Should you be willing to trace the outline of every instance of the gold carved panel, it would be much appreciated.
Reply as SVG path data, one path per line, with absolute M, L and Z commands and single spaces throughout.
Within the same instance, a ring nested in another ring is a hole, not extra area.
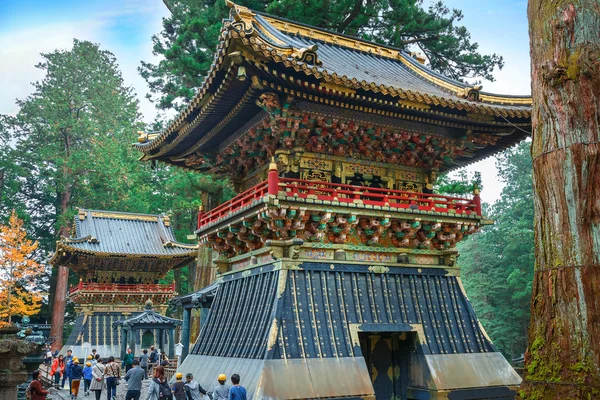
M 301 174 L 301 179 L 310 181 L 323 182 L 331 182 L 331 174 L 332 173 L 323 171 L 315 170 L 303 170 Z
M 396 176 L 395 176 L 397 181 L 407 181 L 420 183 L 424 183 L 425 181 L 425 177 L 423 173 L 418 172 L 414 171 L 400 170 L 396 170 Z
M 414 192 L 421 193 L 423 192 L 423 186 L 424 185 L 413 182 L 407 181 L 398 181 L 396 189 L 398 190 L 410 192 Z
M 300 161 L 300 167 L 306 169 L 326 171 L 333 171 L 333 160 L 327 160 L 314 158 L 302 157 Z
M 357 172 L 364 175 L 376 175 L 384 178 L 386 172 L 385 168 L 377 166 L 372 165 L 349 163 L 343 163 L 343 168 L 345 176 L 350 176 Z

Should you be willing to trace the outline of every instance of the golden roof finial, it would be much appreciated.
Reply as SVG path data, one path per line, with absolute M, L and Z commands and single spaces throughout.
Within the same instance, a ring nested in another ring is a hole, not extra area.
M 277 164 L 275 160 L 275 157 L 271 157 L 271 162 L 269 164 L 269 171 L 277 170 L 278 169 Z
M 478 195 L 480 195 L 480 190 L 477 183 L 475 183 L 474 186 L 473 190 L 473 194 L 477 196 Z

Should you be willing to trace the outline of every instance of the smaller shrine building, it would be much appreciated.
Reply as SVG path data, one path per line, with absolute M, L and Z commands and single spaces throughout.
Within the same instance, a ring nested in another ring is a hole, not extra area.
M 196 258 L 197 246 L 176 242 L 168 216 L 80 209 L 74 221 L 74 236 L 57 241 L 57 249 L 50 261 L 54 266 L 66 266 L 80 277 L 79 283 L 68 290 L 68 299 L 75 303 L 77 317 L 72 331 L 63 347 L 61 352 L 71 349 L 76 356 L 95 348 L 102 356 L 121 355 L 122 330 L 112 328 L 114 324 L 143 312 L 145 303 L 149 300 L 154 304 L 158 312 L 164 314 L 167 309 L 169 300 L 177 295 L 174 283 L 160 283 L 169 270 L 182 267 Z M 166 331 L 154 330 L 138 330 L 133 344 L 141 345 L 143 336 L 145 346 L 162 344 L 166 348 L 168 342 Z M 55 307 L 54 312 L 65 313 Z

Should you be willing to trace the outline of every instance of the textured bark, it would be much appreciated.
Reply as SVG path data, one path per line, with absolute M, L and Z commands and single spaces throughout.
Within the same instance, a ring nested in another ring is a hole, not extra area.
M 55 339 L 51 346 L 53 350 L 61 350 L 63 343 L 63 332 L 66 303 L 69 269 L 64 266 L 58 266 L 57 280 L 56 284 L 52 315 L 52 319 L 50 337 Z
M 600 0 L 595 0 L 530 0 L 528 9 L 532 63 L 533 127 L 532 153 L 534 182 L 536 259 L 529 336 L 529 348 L 526 355 L 526 376 L 520 396 L 529 399 L 583 399 L 600 398 L 600 159 L 599 151 L 600 131 Z
M 69 269 L 65 266 L 58 266 L 52 306 L 52 316 L 50 336 L 54 341 L 51 346 L 53 350 L 61 350 L 63 343 L 64 320 L 66 309 L 66 302 L 68 287 Z M 72 191 L 72 187 L 68 186 L 63 192 L 59 193 L 60 205 L 60 215 L 65 216 L 70 206 Z M 59 231 L 59 237 L 69 237 L 70 233 L 67 225 L 63 225 Z M 70 147 L 67 145 L 67 151 Z M 66 141 L 67 144 L 71 142 Z

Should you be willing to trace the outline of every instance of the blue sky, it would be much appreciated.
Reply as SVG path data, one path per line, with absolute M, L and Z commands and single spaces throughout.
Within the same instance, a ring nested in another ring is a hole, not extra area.
M 15 98 L 25 98 L 32 90 L 30 82 L 43 78 L 42 73 L 33 66 L 41 60 L 38 54 L 60 48 L 71 48 L 73 38 L 95 41 L 116 55 L 126 83 L 134 87 L 140 99 L 141 110 L 145 121 L 151 121 L 155 114 L 154 106 L 144 98 L 147 88 L 144 80 L 138 75 L 137 70 L 141 60 L 148 61 L 156 60 L 152 55 L 151 35 L 161 31 L 161 20 L 169 12 L 160 0 L 0 0 L 0 114 L 14 114 L 19 110 L 14 103 Z M 526 14 L 527 2 L 522 0 L 445 0 L 446 5 L 463 11 L 464 17 L 462 24 L 468 28 L 483 53 L 498 53 L 505 58 L 505 69 L 495 72 L 496 82 L 483 81 L 483 91 L 511 94 L 530 94 L 528 29 Z M 482 194 L 483 201 L 491 202 L 498 198 L 502 186 L 498 181 L 494 164 L 496 160 L 492 158 L 476 164 L 468 169 L 482 172 L 484 187 Z

